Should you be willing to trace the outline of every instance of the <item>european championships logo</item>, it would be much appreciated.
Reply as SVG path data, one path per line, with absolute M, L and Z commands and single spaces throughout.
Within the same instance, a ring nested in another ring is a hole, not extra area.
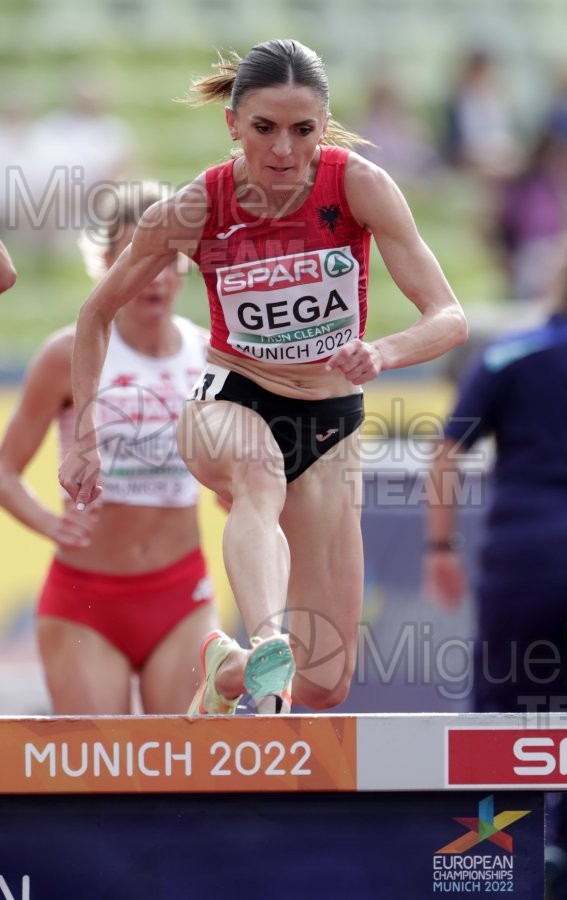
M 494 796 L 490 795 L 478 802 L 478 815 L 473 817 L 454 817 L 453 820 L 466 829 L 464 834 L 435 851 L 433 858 L 433 893 L 442 893 L 460 891 L 513 890 L 514 865 L 513 850 L 513 838 L 505 829 L 529 814 L 532 810 L 507 810 L 494 815 Z M 478 852 L 468 852 L 484 843 L 494 845 L 502 852 L 495 852 L 488 846 L 480 848 Z M 491 887 L 485 886 L 490 881 Z

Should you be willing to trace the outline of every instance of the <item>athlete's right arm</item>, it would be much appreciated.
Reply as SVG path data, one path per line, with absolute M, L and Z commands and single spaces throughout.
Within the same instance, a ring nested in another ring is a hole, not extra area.
M 59 481 L 81 510 L 97 498 L 102 490 L 99 480 L 100 459 L 97 447 L 94 402 L 108 345 L 112 321 L 119 309 L 146 287 L 180 251 L 192 256 L 199 241 L 203 223 L 203 189 L 199 182 L 195 182 L 174 197 L 155 204 L 144 213 L 137 226 L 132 241 L 95 288 L 81 308 L 77 322 L 72 369 L 72 386 L 77 425 L 74 445 L 64 459 L 59 471 Z
M 434 603 L 447 610 L 454 610 L 459 606 L 467 590 L 467 580 L 462 558 L 452 543 L 455 535 L 458 513 L 456 502 L 459 481 L 458 460 L 459 456 L 458 445 L 450 437 L 438 440 L 433 461 L 426 480 L 428 502 L 425 521 L 426 545 L 423 566 L 423 584 L 425 596 Z
M 71 329 L 65 329 L 48 339 L 29 367 L 20 397 L 0 445 L 0 505 L 19 522 L 36 532 L 69 549 L 87 545 L 96 516 L 81 517 L 72 511 L 59 515 L 46 506 L 25 481 L 22 474 L 39 449 L 52 421 L 64 407 L 71 403 L 70 364 L 73 335 Z

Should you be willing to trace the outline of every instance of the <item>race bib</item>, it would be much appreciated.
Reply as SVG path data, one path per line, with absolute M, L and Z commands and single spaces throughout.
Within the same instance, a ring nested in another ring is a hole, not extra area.
M 358 295 L 359 265 L 348 246 L 279 257 L 222 268 L 217 271 L 217 291 L 229 333 L 228 344 L 241 353 L 270 364 L 287 364 L 323 361 L 353 338 L 359 338 L 359 300 Z
M 191 400 L 206 401 L 215 399 L 222 389 L 226 380 L 230 373 L 228 369 L 209 363 L 204 370 L 195 384 L 193 389 L 187 399 Z

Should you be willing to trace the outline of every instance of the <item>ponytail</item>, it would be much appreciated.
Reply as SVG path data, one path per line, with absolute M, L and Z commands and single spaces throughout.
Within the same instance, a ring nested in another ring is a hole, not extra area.
M 195 78 L 190 91 L 198 96 L 185 99 L 188 105 L 199 106 L 214 102 L 229 102 L 233 111 L 236 112 L 239 102 L 251 90 L 288 84 L 309 87 L 320 99 L 326 112 L 329 107 L 329 94 L 326 70 L 320 57 L 311 49 L 294 40 L 272 40 L 256 46 L 243 58 L 233 51 L 225 58 L 219 53 L 217 62 L 213 64 L 214 74 Z M 331 117 L 323 143 L 351 148 L 356 145 L 373 143 L 347 129 Z
M 193 97 L 189 96 L 186 101 L 190 106 L 201 106 L 210 103 L 230 100 L 238 69 L 241 59 L 237 53 L 232 52 L 227 60 L 219 53 L 217 62 L 211 67 L 217 71 L 213 75 L 197 77 L 192 83 L 191 92 L 199 96 Z

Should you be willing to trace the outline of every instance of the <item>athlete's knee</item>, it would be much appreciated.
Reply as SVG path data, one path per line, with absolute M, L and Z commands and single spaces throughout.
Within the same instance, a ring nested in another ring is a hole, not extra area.
M 233 494 L 235 498 L 240 494 L 251 492 L 258 495 L 275 494 L 281 496 L 283 502 L 286 489 L 286 482 L 282 455 L 258 450 L 258 452 L 247 452 L 234 466 L 232 475 L 233 485 Z
M 335 684 L 318 684 L 304 678 L 299 673 L 296 677 L 293 684 L 293 703 L 311 709 L 321 711 L 334 708 L 345 701 L 349 693 L 351 679 L 346 674 Z

